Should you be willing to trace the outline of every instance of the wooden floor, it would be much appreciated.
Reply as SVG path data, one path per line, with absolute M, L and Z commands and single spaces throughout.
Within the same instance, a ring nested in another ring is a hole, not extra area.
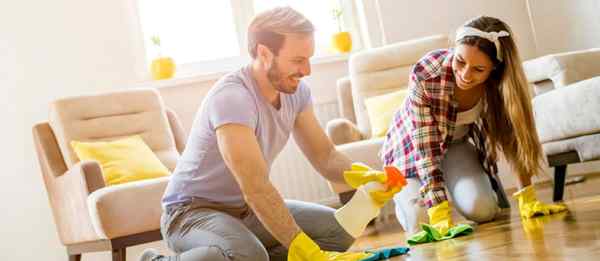
M 570 211 L 546 217 L 540 217 L 525 221 L 519 217 L 516 203 L 511 201 L 512 208 L 504 212 L 492 222 L 478 225 L 473 234 L 450 240 L 411 247 L 409 254 L 401 257 L 394 257 L 389 260 L 578 260 L 600 260 L 600 176 L 594 175 L 584 182 L 567 186 L 565 192 L 565 199 Z M 364 235 L 353 245 L 352 250 L 378 249 L 384 247 L 407 246 L 404 233 L 393 216 L 388 221 L 378 222 L 367 230 Z M 551 202 L 552 187 L 545 185 L 537 188 L 538 196 L 543 202 Z M 465 219 L 455 215 L 456 224 Z

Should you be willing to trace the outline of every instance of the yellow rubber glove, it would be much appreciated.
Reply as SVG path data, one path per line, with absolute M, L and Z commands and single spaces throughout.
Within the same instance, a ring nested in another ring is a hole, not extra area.
M 385 172 L 381 171 L 372 170 L 371 168 L 366 165 L 362 163 L 353 163 L 350 171 L 344 171 L 343 175 L 345 180 L 347 184 L 354 188 L 358 188 L 360 186 L 372 181 L 376 181 L 383 184 L 387 181 L 387 176 Z
M 354 253 L 350 252 L 341 252 L 325 251 L 321 250 L 319 246 L 303 232 L 300 232 L 292 241 L 288 250 L 288 260 L 291 261 L 358 261 L 371 256 L 372 254 L 361 252 Z
M 518 202 L 520 214 L 523 218 L 530 218 L 535 216 L 544 215 L 548 215 L 568 210 L 564 204 L 546 204 L 541 202 L 537 200 L 534 187 L 530 185 L 513 194 L 513 196 Z
M 378 207 L 381 208 L 390 200 L 392 199 L 394 195 L 402 190 L 402 187 L 391 187 L 393 188 L 386 190 L 388 191 L 379 191 L 381 190 L 370 191 L 369 194 L 371 198 Z
M 429 224 L 420 224 L 423 230 L 409 237 L 407 241 L 410 245 L 433 242 L 438 241 L 445 240 L 469 234 L 473 232 L 473 229 L 470 225 L 466 224 L 453 225 L 451 217 L 451 209 L 447 200 L 443 202 L 429 209 L 428 208 Z
M 428 209 L 427 211 L 429 218 L 429 224 L 436 229 L 442 236 L 446 235 L 449 229 L 453 226 L 451 216 L 451 209 L 449 205 L 448 201 L 444 201 L 439 204 Z
M 392 166 L 388 166 L 384 167 L 384 171 L 373 170 L 368 166 L 362 163 L 353 163 L 350 171 L 344 171 L 345 182 L 354 188 L 357 188 L 370 182 L 375 181 L 380 183 L 386 185 L 385 190 L 368 191 L 371 197 L 378 207 L 383 207 L 388 201 L 392 199 L 394 195 L 400 191 L 407 183 L 401 172 L 396 168 Z

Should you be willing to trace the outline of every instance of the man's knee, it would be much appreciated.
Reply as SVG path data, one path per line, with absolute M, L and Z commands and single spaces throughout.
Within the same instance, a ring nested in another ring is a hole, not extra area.
M 327 250 L 334 251 L 342 252 L 348 250 L 353 243 L 355 242 L 355 238 L 353 237 L 345 231 L 342 227 L 338 225 L 335 230 L 329 238 L 329 239 L 326 245 L 328 245 Z

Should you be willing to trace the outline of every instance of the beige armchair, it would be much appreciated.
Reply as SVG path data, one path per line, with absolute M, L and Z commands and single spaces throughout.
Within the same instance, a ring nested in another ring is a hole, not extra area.
M 113 261 L 124 261 L 126 247 L 161 239 L 160 228 L 161 200 L 168 178 L 162 178 L 135 182 L 107 187 L 104 182 L 100 165 L 94 161 L 86 161 L 80 162 L 69 144 L 71 140 L 90 141 L 109 140 L 131 135 L 139 134 L 165 165 L 172 171 L 185 144 L 185 134 L 175 114 L 164 106 L 163 101 L 156 90 L 148 89 L 141 89 L 90 96 L 84 96 L 57 100 L 51 104 L 49 121 L 37 124 L 33 128 L 33 135 L 39 160 L 55 223 L 61 243 L 66 246 L 69 260 L 81 260 L 81 253 L 101 251 L 112 251 Z
M 382 168 L 383 164 L 378 155 L 383 142 L 383 138 L 372 138 L 370 124 L 364 101 L 367 98 L 407 88 L 410 68 L 423 56 L 430 51 L 449 47 L 449 39 L 445 36 L 439 35 L 393 44 L 378 48 L 370 49 L 353 55 L 349 62 L 349 78 L 338 79 L 337 86 L 339 109 L 342 118 L 335 119 L 327 123 L 327 134 L 337 146 L 338 150 L 346 154 L 354 161 L 361 161 L 374 168 Z M 344 184 L 330 183 L 331 190 L 340 195 L 341 202 L 346 202 L 352 194 L 352 188 Z
M 568 164 L 595 160 L 600 160 L 600 48 L 554 54 L 545 56 L 524 62 L 524 68 L 528 81 L 534 85 L 535 96 L 533 100 L 533 105 L 537 130 L 549 165 L 555 168 L 554 179 L 554 201 L 562 201 L 567 166 Z

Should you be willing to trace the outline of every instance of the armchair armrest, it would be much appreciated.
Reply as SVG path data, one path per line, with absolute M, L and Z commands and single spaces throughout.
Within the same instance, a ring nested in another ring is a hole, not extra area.
M 90 193 L 105 186 L 101 169 L 98 163 L 93 161 L 85 161 L 77 163 L 68 170 L 66 166 L 52 130 L 48 123 L 40 123 L 33 126 L 33 137 L 37 154 L 41 169 L 48 197 L 60 240 L 65 245 L 96 240 L 100 238 L 95 232 L 89 217 L 87 203 L 87 198 Z
M 525 73 L 529 82 L 532 83 L 540 82 L 548 79 L 552 80 L 556 88 L 560 88 L 570 84 L 600 75 L 600 47 L 591 49 L 553 54 L 526 61 L 523 65 Z
M 187 136 L 187 134 L 185 130 L 182 125 L 180 120 L 176 113 L 172 109 L 168 108 L 167 107 L 166 112 L 167 118 L 173 134 L 176 147 L 179 153 L 182 154 L 185 148 Z
M 326 126 L 326 130 L 327 134 L 335 145 L 339 145 L 357 141 L 364 139 L 361 133 L 355 124 L 350 121 L 346 119 L 338 118 L 339 119 L 334 119 L 328 122 Z
M 54 217 L 62 243 L 66 245 L 76 243 L 101 239 L 92 225 L 88 209 L 87 198 L 92 192 L 104 187 L 105 185 L 100 165 L 95 161 L 82 161 L 73 166 L 62 175 L 55 177 L 51 180 L 46 180 L 48 194 L 51 204 Z

